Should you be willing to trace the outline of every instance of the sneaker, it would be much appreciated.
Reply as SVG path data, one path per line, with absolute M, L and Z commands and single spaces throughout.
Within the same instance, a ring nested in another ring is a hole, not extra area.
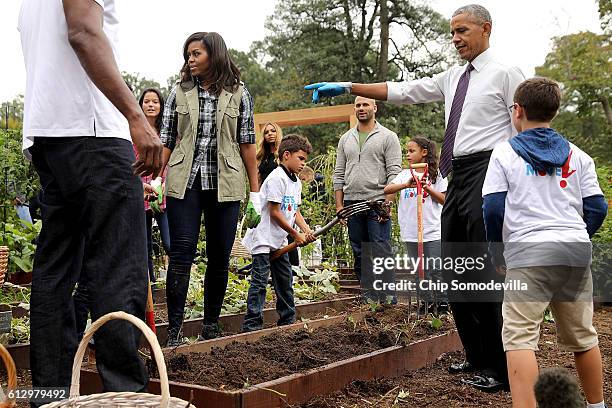
M 204 324 L 202 328 L 201 334 L 198 336 L 197 341 L 201 341 L 208 340 L 220 337 L 221 335 L 221 331 L 220 327 L 218 323 L 211 323 L 209 324 Z
M 183 344 L 184 342 L 180 329 L 169 329 L 168 332 L 168 336 L 165 347 L 170 348 L 174 348 L 179 346 Z

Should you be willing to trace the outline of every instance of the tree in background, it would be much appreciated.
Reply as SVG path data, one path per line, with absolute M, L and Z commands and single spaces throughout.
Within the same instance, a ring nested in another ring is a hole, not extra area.
M 608 34 L 600 35 L 589 32 L 582 32 L 555 38 L 553 42 L 553 49 L 547 56 L 544 64 L 536 69 L 536 75 L 549 77 L 561 83 L 564 94 L 564 106 L 554 124 L 560 131 L 593 156 L 610 163 L 612 156 L 612 148 L 609 141 L 612 124 L 611 94 L 612 76 L 612 49 Z
M 12 101 L 2 102 L 0 105 L 0 129 L 21 129 L 22 127 L 24 104 L 24 95 L 17 95 Z
M 302 90 L 305 84 L 316 81 L 335 80 L 350 80 L 356 82 L 415 79 L 442 71 L 453 61 L 453 55 L 449 52 L 448 21 L 422 1 L 392 0 L 290 0 L 277 3 L 274 14 L 268 18 L 266 26 L 270 33 L 263 41 L 253 43 L 250 53 L 233 53 L 255 100 L 256 112 L 265 112 L 312 107 L 309 93 Z M 440 141 L 444 132 L 443 106 L 439 104 L 424 106 L 402 107 L 380 104 L 378 115 L 383 123 L 402 135 L 422 134 Z M 336 144 L 338 136 L 346 130 L 346 125 L 318 125 L 285 131 L 298 131 L 313 139 L 316 153 L 325 153 L 327 146 Z M 327 100 L 324 104 L 352 103 L 351 95 Z

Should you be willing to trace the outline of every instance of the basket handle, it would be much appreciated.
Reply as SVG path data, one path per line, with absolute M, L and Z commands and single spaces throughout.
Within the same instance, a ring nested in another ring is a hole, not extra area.
M 15 406 L 14 392 L 13 393 L 9 392 L 15 390 L 17 385 L 16 369 L 15 364 L 10 354 L 6 348 L 0 343 L 0 357 L 3 361 L 7 371 L 8 379 L 7 400 L 3 401 L 0 401 L 0 408 L 10 408 Z M 13 398 L 8 398 L 11 393 L 13 396 Z
M 151 347 L 159 373 L 160 379 L 161 399 L 160 408 L 166 408 L 169 406 L 170 396 L 169 386 L 166 367 L 163 354 L 155 335 L 149 327 L 141 320 L 132 315 L 122 311 L 117 311 L 106 314 L 95 321 L 85 333 L 80 343 L 74 358 L 72 374 L 72 381 L 70 391 L 70 398 L 75 398 L 79 396 L 80 390 L 80 372 L 84 355 L 88 344 L 93 335 L 102 325 L 111 320 L 126 320 L 138 327 L 145 336 Z

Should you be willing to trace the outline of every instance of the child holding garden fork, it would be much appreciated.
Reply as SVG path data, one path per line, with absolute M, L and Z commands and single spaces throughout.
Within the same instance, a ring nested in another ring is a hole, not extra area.
M 418 194 L 413 175 L 420 178 L 423 191 L 422 197 L 423 255 L 422 265 L 426 279 L 435 282 L 442 282 L 441 271 L 432 268 L 434 259 L 441 257 L 441 228 L 440 217 L 447 187 L 447 180 L 438 173 L 438 160 L 435 142 L 423 137 L 414 137 L 407 143 L 407 157 L 409 168 L 401 171 L 384 190 L 384 194 L 393 194 L 400 192 L 398 211 L 398 219 L 402 241 L 405 242 L 409 257 L 413 259 L 419 258 L 418 247 L 417 202 Z M 446 312 L 448 308 L 446 293 L 433 291 L 421 291 L 417 289 L 425 302 L 429 304 L 431 310 L 426 310 L 425 305 L 421 312 Z M 414 169 L 410 167 L 418 167 L 419 163 L 427 165 Z M 424 174 L 426 168 L 429 175 L 419 176 Z

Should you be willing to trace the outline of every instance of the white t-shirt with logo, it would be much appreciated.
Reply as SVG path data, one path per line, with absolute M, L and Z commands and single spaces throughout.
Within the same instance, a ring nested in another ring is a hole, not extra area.
M 532 243 L 590 242 L 583 216 L 582 198 L 603 194 L 599 186 L 593 160 L 587 154 L 571 143 L 569 160 L 561 167 L 542 172 L 536 171 L 514 151 L 509 142 L 505 142 L 495 147 L 492 153 L 482 191 L 483 196 L 499 192 L 507 192 L 503 230 L 503 241 L 507 243 L 527 242 Z M 533 263 L 527 253 L 518 251 L 529 247 L 514 245 L 506 245 L 504 256 L 509 267 L 533 266 L 526 263 Z M 545 260 L 538 254 L 537 258 L 541 266 L 555 264 L 555 259 Z
M 243 245 L 254 255 L 257 254 L 268 253 L 274 250 L 278 249 L 287 244 L 287 232 L 271 219 L 268 202 L 279 203 L 282 214 L 290 225 L 294 225 L 297 211 L 301 202 L 301 191 L 302 187 L 299 178 L 295 181 L 291 180 L 283 168 L 279 166 L 268 175 L 261 187 L 260 192 L 263 205 L 260 222 L 256 228 L 248 230 L 242 241 Z
M 398 209 L 398 219 L 400 226 L 400 232 L 402 241 L 407 242 L 418 242 L 417 221 L 417 186 L 400 190 L 400 195 Z M 441 240 L 441 218 L 442 204 L 432 199 L 430 195 L 423 189 L 423 242 Z M 435 184 L 428 180 L 428 185 L 432 186 L 434 190 L 441 193 L 446 192 L 448 184 L 446 178 L 442 178 L 438 172 Z M 406 183 L 412 179 L 411 173 L 409 169 L 403 169 L 391 182 L 391 184 L 402 184 Z M 418 177 L 420 175 L 415 171 Z
M 18 22 L 26 71 L 26 85 L 23 132 L 23 151 L 32 146 L 35 137 L 73 137 L 80 136 L 115 137 L 130 140 L 128 123 L 122 115 L 92 82 L 81 65 L 75 52 L 69 44 L 66 20 L 62 0 L 23 0 Z M 94 0 L 103 10 L 103 29 L 109 41 L 117 60 L 118 19 L 114 0 Z

